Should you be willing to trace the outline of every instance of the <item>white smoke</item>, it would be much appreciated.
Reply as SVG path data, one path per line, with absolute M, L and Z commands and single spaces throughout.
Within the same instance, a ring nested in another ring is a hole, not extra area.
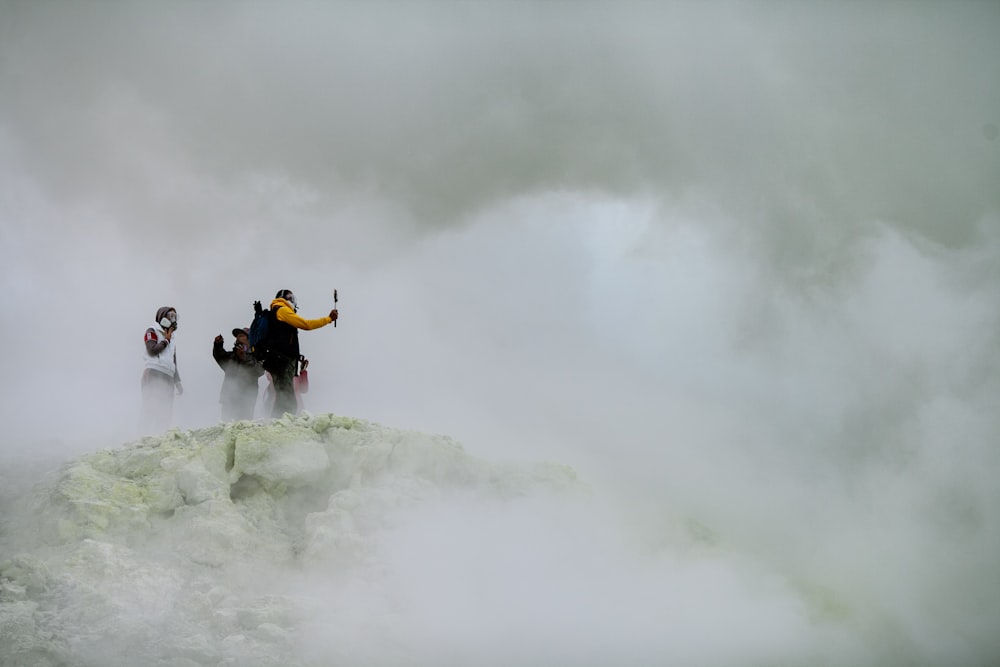
M 812 661 L 836 649 L 839 657 L 829 664 L 855 664 L 884 652 L 874 640 L 857 640 L 853 626 L 879 607 L 866 600 L 848 600 L 819 580 L 791 579 L 725 543 L 725 538 L 691 517 L 662 514 L 650 525 L 596 493 L 566 466 L 490 463 L 470 457 L 452 440 L 386 429 L 355 420 L 320 414 L 261 425 L 244 423 L 147 439 L 127 447 L 97 452 L 72 462 L 40 488 L 30 506 L 6 517 L 9 526 L 22 519 L 35 525 L 31 548 L 0 563 L 0 660 L 10 665 L 252 664 L 256 665 L 395 664 L 507 664 L 517 662 L 600 664 L 617 657 L 642 662 L 670 659 L 699 664 L 791 659 Z M 725 642 L 711 640 L 725 627 Z
M 294 288 L 308 318 L 326 314 L 338 287 L 342 320 L 301 337 L 312 375 L 306 407 L 454 437 L 488 460 L 551 460 L 571 466 L 597 490 L 603 528 L 622 535 L 556 583 L 595 581 L 604 562 L 615 573 L 600 591 L 626 609 L 620 623 L 584 604 L 579 627 L 608 629 L 609 643 L 639 635 L 654 653 L 665 636 L 721 663 L 734 625 L 758 630 L 760 656 L 776 645 L 805 660 L 821 655 L 833 664 L 989 664 L 997 654 L 996 554 L 1000 524 L 995 486 L 1000 310 L 994 293 L 1000 271 L 999 14 L 995 4 L 777 7 L 769 3 L 532 5 L 361 4 L 65 6 L 15 2 L 0 4 L 0 270 L 6 299 L 0 317 L 6 382 L 1 403 L 4 510 L 17 505 L 35 478 L 72 457 L 133 440 L 137 417 L 142 333 L 158 306 L 177 306 L 179 361 L 187 392 L 176 403 L 175 420 L 185 430 L 216 424 L 221 373 L 208 355 L 212 337 L 249 322 L 252 301 Z M 504 505 L 463 514 L 446 504 L 423 507 L 385 544 L 420 553 L 419 535 L 452 525 L 519 544 L 542 522 L 555 536 L 525 569 L 534 583 L 579 542 L 601 541 L 554 506 Z M 428 660 L 446 660 L 427 639 L 449 617 L 463 616 L 470 594 L 428 570 L 417 580 L 402 567 L 379 584 L 400 606 L 370 613 L 410 611 L 424 581 L 442 593 L 438 615 L 402 614 L 389 627 Z M 514 575 L 495 578 L 497 603 L 472 637 L 507 621 L 527 635 L 532 625 L 566 658 L 577 636 L 520 604 Z M 699 590 L 719 591 L 715 612 L 733 622 L 710 629 L 693 613 L 682 634 L 651 634 L 636 610 L 672 619 L 676 609 L 650 604 L 642 594 L 689 582 L 679 608 L 698 608 Z M 698 552 L 685 561 L 662 531 L 662 516 L 691 517 L 719 540 L 720 556 Z M 385 659 L 390 646 L 375 630 L 349 649 L 365 660 Z M 815 609 L 841 620 L 830 638 L 813 635 Z M 762 599 L 753 589 L 776 583 L 774 604 L 741 626 Z M 4 555 L 23 551 L 31 539 L 9 526 Z M 205 589 L 206 609 L 237 608 Z M 552 594 L 537 607 L 554 613 L 563 598 Z M 494 567 L 507 574 L 512 555 L 500 553 Z M 525 657 L 496 644 L 497 660 Z M 457 581 L 479 580 L 456 562 Z M 368 583 L 350 578 L 345 586 L 363 594 Z M 773 638 L 802 637 L 800 649 Z M 320 631 L 309 646 L 330 648 Z

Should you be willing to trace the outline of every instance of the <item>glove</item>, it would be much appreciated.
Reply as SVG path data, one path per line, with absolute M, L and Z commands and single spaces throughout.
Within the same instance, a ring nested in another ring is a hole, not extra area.
M 224 339 L 222 335 L 220 334 L 221 335 L 217 335 L 214 339 L 214 343 L 216 344 L 220 344 L 224 342 Z
M 337 321 L 338 317 L 338 313 L 337 309 L 334 309 L 330 311 L 329 316 L 332 321 Z

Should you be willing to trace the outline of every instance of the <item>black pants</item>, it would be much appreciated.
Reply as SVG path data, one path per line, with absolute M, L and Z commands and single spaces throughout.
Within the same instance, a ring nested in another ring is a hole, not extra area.
M 297 414 L 297 403 L 294 391 L 294 379 L 298 363 L 290 359 L 277 359 L 269 365 L 267 370 L 271 373 L 273 386 L 275 393 L 275 400 L 272 414 L 272 418 L 280 418 L 286 413 Z

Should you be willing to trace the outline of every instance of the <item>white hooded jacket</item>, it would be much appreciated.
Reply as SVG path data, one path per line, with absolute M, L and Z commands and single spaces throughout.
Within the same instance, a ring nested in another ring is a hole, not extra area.
M 152 327 L 146 330 L 145 337 L 147 344 L 144 356 L 145 368 L 162 373 L 178 382 L 179 378 L 177 373 L 176 350 L 173 336 L 168 340 L 166 336 L 166 329 L 158 322 L 154 322 Z M 164 347 L 155 353 L 150 353 L 148 344 L 151 340 L 158 347 L 164 343 Z

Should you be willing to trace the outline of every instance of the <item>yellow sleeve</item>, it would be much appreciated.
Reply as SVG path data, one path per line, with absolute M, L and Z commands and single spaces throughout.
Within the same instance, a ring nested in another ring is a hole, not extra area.
M 276 318 L 281 321 L 302 330 L 311 330 L 320 328 L 329 324 L 333 321 L 327 316 L 315 319 L 304 319 L 288 307 L 282 306 L 277 309 Z

